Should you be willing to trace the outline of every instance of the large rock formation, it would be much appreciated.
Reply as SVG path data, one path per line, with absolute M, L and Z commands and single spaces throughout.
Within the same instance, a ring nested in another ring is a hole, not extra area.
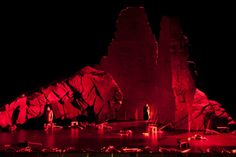
M 102 121 L 115 118 L 122 119 L 143 119 L 143 106 L 148 103 L 151 109 L 151 120 L 163 123 L 169 122 L 173 123 L 176 129 L 193 130 L 203 130 L 207 114 L 214 114 L 218 119 L 216 125 L 227 125 L 235 123 L 229 115 L 225 111 L 219 103 L 208 99 L 205 93 L 196 88 L 189 69 L 188 62 L 188 41 L 182 32 L 179 20 L 175 17 L 163 17 L 161 21 L 159 47 L 149 26 L 147 18 L 143 7 L 134 7 L 125 9 L 121 12 L 117 22 L 117 31 L 109 49 L 108 55 L 102 59 L 101 63 L 96 67 L 105 71 L 96 70 L 90 67 L 86 67 L 69 79 L 55 83 L 30 95 L 18 97 L 17 99 L 1 108 L 0 113 L 0 126 L 5 127 L 12 124 L 22 124 L 31 119 L 42 117 L 46 103 L 52 106 L 56 118 L 64 118 L 73 119 L 80 115 L 90 116 L 93 111 L 95 114 L 95 119 Z M 122 91 L 124 94 L 124 99 L 122 107 L 123 96 Z M 119 109 L 118 116 L 115 116 Z M 118 86 L 114 80 L 120 85 Z
M 235 123 L 218 102 L 210 100 L 208 100 L 206 94 L 195 87 L 195 83 L 192 75 L 190 69 L 188 62 L 189 53 L 188 48 L 188 41 L 187 37 L 183 34 L 179 20 L 175 17 L 163 17 L 161 21 L 161 25 L 158 54 L 158 73 L 161 78 L 157 81 L 161 88 L 162 83 L 166 86 L 160 91 L 164 91 L 169 88 L 168 93 L 171 93 L 173 90 L 175 103 L 171 104 L 171 103 L 158 106 L 162 110 L 174 115 L 174 119 L 171 119 L 176 129 L 193 130 L 202 130 L 207 126 L 204 126 L 206 121 L 207 114 L 212 114 L 215 118 L 211 123 L 210 129 L 216 129 L 216 126 L 225 126 Z M 165 78 L 171 80 L 171 89 L 170 86 L 170 81 L 163 82 L 165 76 L 168 76 Z M 166 109 L 166 107 L 171 107 L 175 109 L 175 113 L 173 113 L 173 109 Z M 162 101 L 165 101 L 169 98 L 161 96 L 160 99 L 166 99 Z M 168 119 L 163 114 L 159 116 L 165 118 L 163 119 Z M 163 73 L 163 68 L 165 70 Z M 172 99 L 172 94 L 170 98 Z
M 107 57 L 103 59 L 98 67 L 111 73 L 120 86 L 124 94 L 124 105 L 120 114 L 121 119 L 127 118 L 132 119 L 137 118 L 136 112 L 138 114 L 138 119 L 142 119 L 142 107 L 147 103 L 151 105 L 152 118 L 154 121 L 165 122 L 176 122 L 186 116 L 188 116 L 191 109 L 191 102 L 193 98 L 195 88 L 193 80 L 191 78 L 187 61 L 188 59 L 188 55 L 186 39 L 181 30 L 181 26 L 176 18 L 164 17 L 161 21 L 161 26 L 159 43 L 157 48 L 157 43 L 148 23 L 144 8 L 137 7 L 133 8 L 128 8 L 122 11 L 117 22 L 117 31 L 109 49 Z M 188 121 L 180 126 L 175 127 L 187 129 Z
M 188 46 L 188 38 L 183 34 L 179 20 L 177 17 L 170 17 L 164 16 L 161 21 L 160 26 L 160 34 L 158 46 L 154 36 L 149 26 L 144 8 L 140 7 L 132 7 L 122 10 L 117 21 L 117 31 L 114 38 L 111 43 L 107 56 L 103 58 L 97 67 L 111 73 L 112 75 L 118 83 L 124 94 L 124 104 L 119 113 L 119 119 L 143 119 L 143 107 L 146 103 L 150 104 L 151 110 L 151 119 L 162 123 L 169 122 L 173 123 L 176 129 L 193 130 L 203 129 L 205 113 L 201 110 L 207 111 L 205 109 L 211 102 L 203 92 L 195 88 L 195 85 L 193 77 L 191 73 L 188 61 L 189 57 Z
M 191 110 L 192 117 L 191 130 L 203 130 L 207 127 L 205 123 L 206 123 L 207 118 L 207 114 L 210 114 L 214 116 L 214 119 L 209 119 L 211 122 L 211 126 L 207 126 L 210 128 L 208 129 L 218 129 L 215 127 L 220 126 L 227 126 L 234 125 L 236 124 L 234 120 L 232 118 L 224 109 L 221 104 L 213 100 L 209 100 L 205 93 L 201 91 L 198 89 L 196 89 L 194 96 L 194 100 L 192 104 L 192 112 Z
M 158 84 L 162 84 L 165 83 L 166 87 L 163 88 L 168 87 L 168 93 L 173 92 L 174 96 L 174 102 L 173 102 L 159 106 L 166 111 L 166 108 L 169 107 L 173 108 L 170 113 L 173 117 L 172 122 L 175 122 L 175 129 L 186 129 L 190 130 L 191 126 L 190 121 L 191 123 L 191 106 L 193 101 L 195 90 L 195 84 L 190 72 L 189 66 L 187 61 L 189 56 L 188 47 L 188 41 L 187 37 L 183 34 L 180 23 L 177 17 L 163 17 L 161 21 L 161 25 L 159 43 L 158 68 L 159 66 L 158 72 L 159 76 L 163 78 L 158 80 Z M 166 78 L 170 82 L 162 82 Z M 165 96 L 165 101 L 169 98 Z M 182 120 L 187 118 L 184 117 L 188 117 L 186 121 Z M 161 92 L 166 90 L 162 88 Z M 172 95 L 169 99 L 173 99 Z M 177 122 L 182 121 L 182 124 Z
M 87 66 L 82 69 L 76 74 L 70 78 L 66 80 L 52 84 L 45 88 L 40 89 L 40 91 L 32 93 L 29 95 L 23 95 L 17 98 L 12 102 L 3 106 L 0 111 L 0 127 L 4 128 L 13 124 L 24 124 L 28 120 L 35 118 L 38 119 L 42 117 L 44 113 L 45 107 L 47 104 L 51 105 L 56 119 L 60 118 L 75 119 L 80 115 L 89 116 L 89 108 L 93 108 L 93 111 L 95 114 L 97 122 L 101 122 L 106 120 L 115 118 L 116 113 L 119 109 L 122 103 L 123 95 L 120 89 L 110 74 Z
M 147 17 L 145 14 L 144 8 L 140 7 L 131 7 L 126 9 L 122 10 L 117 21 L 117 30 L 115 34 L 115 37 L 112 41 L 109 47 L 107 57 L 103 58 L 97 68 L 104 70 L 112 74 L 112 75 L 119 85 L 121 89 L 124 94 L 124 100 L 123 105 L 119 113 L 119 119 L 143 119 L 143 107 L 146 103 L 150 104 L 152 112 L 157 111 L 156 108 L 158 100 L 156 91 L 157 92 L 158 88 L 156 87 L 157 69 L 156 70 L 157 62 L 157 43 L 148 23 Z

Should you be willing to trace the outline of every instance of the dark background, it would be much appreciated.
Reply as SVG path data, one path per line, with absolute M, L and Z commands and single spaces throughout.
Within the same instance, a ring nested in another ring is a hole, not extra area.
M 195 62 L 198 73 L 197 86 L 207 94 L 209 98 L 219 101 L 232 116 L 236 114 L 233 109 L 236 104 L 235 97 L 235 65 L 233 41 L 235 30 L 233 22 L 233 6 L 231 1 L 217 2 L 212 3 L 201 1 L 194 2 L 170 1 L 161 2 L 161 1 L 148 0 L 144 2 L 136 1 L 131 3 L 119 1 L 106 2 L 104 1 L 86 1 L 86 3 L 72 4 L 57 3 L 35 4 L 29 4 L 15 3 L 2 5 L 1 28 L 0 87 L 0 106 L 12 100 L 21 93 L 37 90 L 41 86 L 46 85 L 53 81 L 63 79 L 77 71 L 82 67 L 86 65 L 93 65 L 99 62 L 100 58 L 107 53 L 107 48 L 111 40 L 116 29 L 115 24 L 120 11 L 127 6 L 144 6 L 152 29 L 157 38 L 159 34 L 159 24 L 161 16 L 166 15 L 180 17 L 185 34 L 189 37 L 190 43 L 190 56 Z

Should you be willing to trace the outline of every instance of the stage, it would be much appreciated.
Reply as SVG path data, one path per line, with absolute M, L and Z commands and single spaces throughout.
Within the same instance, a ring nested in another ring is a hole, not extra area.
M 204 139 L 197 139 L 193 138 L 196 132 L 186 133 L 187 132 L 168 131 L 158 131 L 155 133 L 147 132 L 147 122 L 140 122 L 122 122 L 110 123 L 106 126 L 96 127 L 92 126 L 82 129 L 76 128 L 56 128 L 47 131 L 41 130 L 19 130 L 14 133 L 6 132 L 0 132 L 0 139 L 1 152 L 23 152 L 27 151 L 34 152 L 116 152 L 120 153 L 129 152 L 144 152 L 151 153 L 160 152 L 201 153 L 213 152 L 226 153 L 232 152 L 236 150 L 236 134 L 228 133 L 222 133 L 218 135 L 205 135 L 201 132 L 197 133 Z M 178 139 L 182 139 L 189 144 L 189 148 L 184 142 L 181 149 L 178 145 Z

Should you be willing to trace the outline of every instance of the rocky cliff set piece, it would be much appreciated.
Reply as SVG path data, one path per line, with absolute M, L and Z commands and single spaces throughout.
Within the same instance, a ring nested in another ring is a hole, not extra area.
M 70 78 L 66 80 L 52 84 L 45 88 L 42 88 L 40 91 L 32 93 L 29 95 L 19 97 L 11 103 L 5 105 L 1 108 L 0 115 L 0 127 L 4 128 L 5 127 L 12 125 L 12 123 L 17 124 L 24 124 L 28 120 L 34 118 L 39 118 L 43 116 L 45 107 L 47 104 L 51 105 L 56 119 L 60 118 L 67 119 L 76 119 L 77 116 L 82 115 L 88 116 L 88 111 L 86 110 L 90 107 L 93 107 L 96 117 L 97 122 L 102 122 L 106 120 L 113 119 L 116 113 L 119 109 L 121 105 L 123 96 L 121 91 L 116 83 L 113 79 L 111 75 L 103 71 L 97 70 L 88 66 L 82 69 L 76 74 Z M 14 113 L 18 110 L 17 118 Z
M 211 102 L 206 98 L 208 104 L 196 104 L 197 98 L 200 90 L 196 89 L 195 84 L 189 64 L 188 38 L 183 34 L 180 22 L 178 17 L 170 17 L 166 16 L 162 17 L 160 24 L 160 32 L 158 44 L 149 24 L 147 16 L 146 16 L 144 7 L 129 7 L 121 11 L 117 21 L 117 30 L 113 39 L 109 47 L 107 56 L 103 58 L 97 68 L 101 69 L 110 73 L 118 83 L 124 95 L 124 102 L 118 115 L 120 119 L 130 120 L 131 119 L 143 119 L 143 107 L 145 104 L 149 104 L 151 109 L 151 121 L 163 123 L 171 122 L 175 127 L 175 129 L 191 130 L 196 130 L 205 123 L 199 119 L 204 117 L 202 109 Z M 196 118 L 195 114 L 200 114 L 201 116 Z
M 121 11 L 117 21 L 117 30 L 113 39 L 109 47 L 107 56 L 102 59 L 100 64 L 95 67 L 98 69 L 102 69 L 102 71 L 89 67 L 85 67 L 72 77 L 66 80 L 55 83 L 32 94 L 17 98 L 17 99 L 1 108 L 0 115 L 0 127 L 6 127 L 13 123 L 22 124 L 30 119 L 42 117 L 46 103 L 51 105 L 56 119 L 61 118 L 75 119 L 78 115 L 84 115 L 88 116 L 92 109 L 98 122 L 116 118 L 120 120 L 136 120 L 143 119 L 143 106 L 149 103 L 152 122 L 167 123 L 172 123 L 175 129 L 192 130 L 203 130 L 205 126 L 206 115 L 212 114 L 219 119 L 217 125 L 226 126 L 235 123 L 229 115 L 225 111 L 219 103 L 208 99 L 205 93 L 196 88 L 188 63 L 189 54 L 188 49 L 188 38 L 182 33 L 181 25 L 177 17 L 162 17 L 160 25 L 160 34 L 158 43 L 149 25 L 147 16 L 143 7 L 130 7 Z M 18 116 L 14 116 L 16 111 L 18 111 Z

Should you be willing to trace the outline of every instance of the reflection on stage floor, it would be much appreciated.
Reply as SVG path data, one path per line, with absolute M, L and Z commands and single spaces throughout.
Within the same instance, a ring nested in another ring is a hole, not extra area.
M 18 150 L 26 144 L 30 147 L 32 151 L 64 151 L 69 149 L 78 152 L 146 152 L 144 151 L 153 152 L 164 152 L 179 151 L 183 153 L 184 151 L 201 153 L 199 152 L 220 151 L 233 151 L 236 147 L 236 134 L 228 133 L 224 133 L 217 135 L 204 135 L 203 132 L 191 132 L 161 131 L 154 127 L 153 128 L 158 130 L 151 131 L 147 122 L 124 122 L 108 123 L 106 128 L 105 126 L 95 127 L 91 126 L 84 129 L 76 128 L 56 128 L 47 131 L 41 130 L 19 130 L 15 133 L 5 132 L 0 132 L 0 141 L 1 151 L 9 151 Z M 197 134 L 199 137 L 193 136 Z

